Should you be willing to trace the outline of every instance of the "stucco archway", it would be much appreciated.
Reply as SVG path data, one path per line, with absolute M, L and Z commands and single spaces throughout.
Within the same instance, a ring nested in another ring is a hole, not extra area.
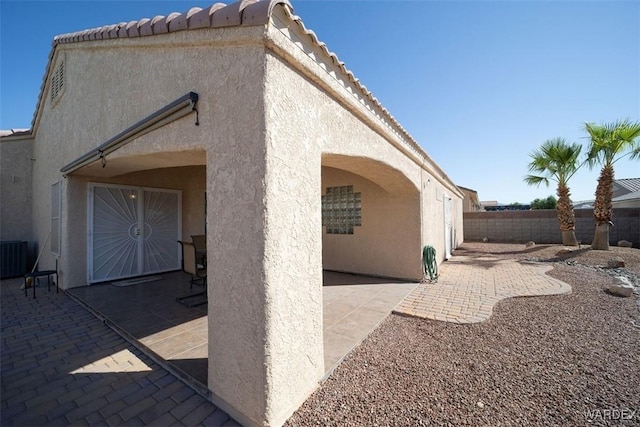
M 322 178 L 323 218 L 322 243 L 323 269 L 328 270 L 414 280 L 421 278 L 420 259 L 421 232 L 419 188 L 400 171 L 380 161 L 364 157 L 356 157 L 325 153 L 322 157 Z M 334 225 L 353 221 L 353 226 L 342 229 Z

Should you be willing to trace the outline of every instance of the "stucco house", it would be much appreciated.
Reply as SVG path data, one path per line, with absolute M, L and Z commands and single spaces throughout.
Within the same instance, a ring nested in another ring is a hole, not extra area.
M 39 267 L 52 268 L 57 260 L 63 290 L 117 279 L 180 269 L 181 251 L 176 241 L 198 233 L 207 235 L 209 365 L 208 384 L 213 401 L 245 425 L 281 425 L 318 385 L 323 375 L 322 304 L 322 269 L 415 280 L 422 278 L 421 257 L 423 245 L 432 245 L 441 261 L 462 241 L 462 192 L 366 88 L 303 23 L 286 0 L 242 1 L 227 5 L 218 3 L 209 7 L 57 36 L 53 43 L 31 129 L 5 132 L 0 139 L 2 166 L 2 240 L 27 239 L 37 251 L 46 245 Z
M 464 187 L 458 185 L 458 187 L 462 192 L 464 196 L 463 201 L 463 212 L 476 212 L 480 211 L 484 208 L 479 200 L 478 191 Z

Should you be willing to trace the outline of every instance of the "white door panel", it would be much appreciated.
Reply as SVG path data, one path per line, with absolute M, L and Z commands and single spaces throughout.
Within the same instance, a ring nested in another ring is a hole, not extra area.
M 447 195 L 445 195 L 444 200 L 444 214 L 445 236 L 445 259 L 449 259 L 451 257 L 452 245 L 452 241 L 451 210 L 451 198 Z
M 172 270 L 180 269 L 180 255 L 178 241 L 181 237 L 181 192 L 173 190 L 150 189 L 138 187 L 90 184 L 89 194 L 88 273 L 90 283 L 136 276 L 140 275 Z
M 143 273 L 147 273 L 171 270 L 180 268 L 179 247 L 177 242 L 180 238 L 177 227 L 179 215 L 179 195 L 171 192 L 144 190 L 144 218 L 143 225 L 144 259 Z

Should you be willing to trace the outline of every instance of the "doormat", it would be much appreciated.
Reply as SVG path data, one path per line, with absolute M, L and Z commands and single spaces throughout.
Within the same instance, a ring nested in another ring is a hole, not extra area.
M 111 282 L 112 286 L 123 287 L 144 283 L 161 280 L 164 278 L 161 276 L 148 276 L 146 277 L 142 277 L 123 280 L 115 282 Z

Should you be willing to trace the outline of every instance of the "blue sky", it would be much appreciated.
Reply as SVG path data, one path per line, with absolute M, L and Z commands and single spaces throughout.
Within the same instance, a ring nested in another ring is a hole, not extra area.
M 550 138 L 561 137 L 586 145 L 584 122 L 609 122 L 621 118 L 640 120 L 640 1 L 303 1 L 290 0 L 297 15 L 332 50 L 443 169 L 456 184 L 477 190 L 481 199 L 523 203 L 555 193 L 555 187 L 528 187 L 521 179 L 527 172 L 528 154 Z M 0 129 L 29 128 L 54 35 L 186 10 L 194 6 L 207 7 L 216 1 L 14 1 L 0 0 Z M 582 169 L 570 182 L 574 200 L 593 199 L 599 170 Z M 640 177 L 640 161 L 623 160 L 616 164 L 616 178 Z

